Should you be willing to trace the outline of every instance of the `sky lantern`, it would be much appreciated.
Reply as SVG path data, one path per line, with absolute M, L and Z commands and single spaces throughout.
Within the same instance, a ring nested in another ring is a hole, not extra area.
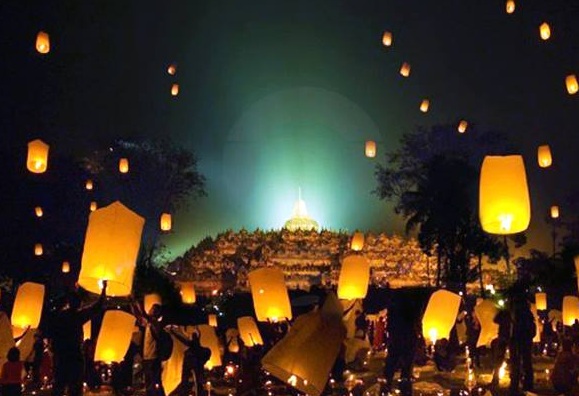
M 119 172 L 125 174 L 129 172 L 129 162 L 127 158 L 121 158 L 119 161 Z
M 91 191 L 89 190 L 93 190 L 94 184 L 93 186 L 93 181 L 91 179 L 87 179 L 85 183 L 85 189 Z
M 539 310 L 546 310 L 547 308 L 547 294 L 543 292 L 539 292 L 535 294 L 535 299 L 536 309 Z
M 576 75 L 572 74 L 571 74 L 566 77 L 566 87 L 569 94 L 572 95 L 576 94 L 579 90 L 579 83 L 578 83 Z
M 104 315 L 96 344 L 94 360 L 104 362 L 108 364 L 115 362 L 121 362 L 129 348 L 136 320 L 134 316 L 126 312 L 119 310 L 107 310 Z
M 196 295 L 193 282 L 180 282 L 180 292 L 183 304 L 194 304 L 196 301 Z
M 83 340 L 86 340 L 84 341 L 91 339 L 92 333 L 92 322 L 89 320 L 83 324 Z
M 215 314 L 209 314 L 208 317 L 208 325 L 213 326 L 211 327 L 216 327 L 218 326 L 217 321 L 217 315 Z
M 461 120 L 458 125 L 457 129 L 459 133 L 465 133 L 468 127 L 468 122 L 465 120 Z
M 400 72 L 400 74 L 404 77 L 409 77 L 411 69 L 410 63 L 404 62 L 401 67 Z
M 50 41 L 48 33 L 47 33 L 43 31 L 39 31 L 36 38 L 36 42 L 35 46 L 37 51 L 41 54 L 46 54 L 50 52 Z
M 211 326 L 206 324 L 198 325 L 198 329 L 200 337 L 200 344 L 205 347 L 211 349 L 211 354 L 210 359 L 206 362 L 204 367 L 209 370 L 222 365 L 221 355 L 219 341 L 215 331 L 215 328 Z
M 542 40 L 547 40 L 550 38 L 551 34 L 551 30 L 550 26 L 547 22 L 543 22 L 540 26 L 539 28 L 540 36 Z
M 494 303 L 490 300 L 484 300 L 475 306 L 474 309 L 475 314 L 480 323 L 481 327 L 480 333 L 477 342 L 476 347 L 485 346 L 490 346 L 492 340 L 498 336 L 499 325 L 493 321 L 498 311 L 498 310 Z
M 361 255 L 351 255 L 344 258 L 340 272 L 337 292 L 338 298 L 347 300 L 362 299 L 366 296 L 367 292 L 370 274 L 370 265 L 367 259 Z
M 183 367 L 183 363 L 187 347 L 182 343 L 172 334 L 171 335 L 173 342 L 173 348 L 169 359 L 163 363 L 163 367 L 161 375 L 161 381 L 166 395 L 172 394 L 181 382 Z M 184 337 L 189 338 L 189 335 L 182 334 Z
M 170 64 L 167 69 L 167 73 L 172 76 L 176 74 L 177 68 L 175 64 Z
M 49 145 L 40 140 L 39 138 L 28 143 L 27 168 L 30 172 L 39 174 L 40 173 L 44 173 L 47 169 L 48 161 Z
M 511 155 L 509 156 L 486 156 L 483 161 L 480 174 L 479 197 L 479 217 L 483 230 L 492 234 L 506 235 L 521 232 L 527 229 L 530 222 L 530 201 L 523 158 L 519 155 Z
M 455 323 L 460 305 L 461 299 L 459 295 L 446 290 L 437 290 L 431 295 L 422 320 L 422 328 L 424 339 L 429 341 L 433 344 L 438 340 L 445 338 L 449 339 L 451 330 Z
M 513 0 L 507 0 L 506 3 L 506 10 L 507 14 L 511 14 L 514 13 L 516 6 L 515 1 Z
M 237 318 L 237 325 L 239 332 L 239 334 L 244 344 L 248 347 L 252 347 L 256 345 L 263 345 L 263 341 L 260 333 L 256 323 L 253 317 L 249 316 L 246 316 Z
M 36 217 L 41 218 L 43 215 L 43 211 L 42 207 L 38 206 L 36 207 L 35 208 L 35 213 Z
M 179 84 L 175 83 L 174 83 L 171 88 L 171 95 L 173 96 L 177 96 L 179 93 Z
M 363 249 L 364 245 L 364 233 L 360 232 L 355 232 L 352 238 L 351 243 L 351 249 L 355 251 L 360 251 Z
M 552 164 L 552 156 L 551 151 L 549 145 L 542 145 L 538 147 L 537 153 L 538 163 L 541 168 L 545 168 L 551 166 Z
M 282 321 L 286 319 L 291 320 L 292 316 L 291 306 L 283 272 L 277 268 L 262 268 L 251 271 L 248 275 L 255 312 L 258 321 L 271 321 L 273 322 Z
M 566 326 L 572 326 L 577 318 L 579 320 L 579 298 L 575 296 L 565 296 L 563 299 L 562 309 L 563 323 Z
M 162 305 L 162 300 L 159 294 L 155 293 L 149 293 L 151 294 L 146 294 L 144 297 L 144 307 L 145 313 L 149 313 L 151 309 L 151 307 L 155 304 Z
M 163 213 L 160 218 L 160 229 L 163 231 L 170 231 L 172 227 L 172 218 L 171 214 L 167 213 Z
M 555 205 L 552 205 L 550 209 L 550 215 L 552 219 L 556 219 L 559 218 L 560 214 L 559 210 L 559 206 Z
M 393 39 L 392 33 L 388 31 L 385 31 L 383 34 L 382 38 L 382 42 L 384 46 L 389 47 L 392 45 Z
M 543 324 L 539 317 L 537 310 L 536 304 L 531 304 L 530 308 L 534 318 L 535 326 L 535 333 L 533 339 L 533 343 L 539 343 L 541 340 L 541 334 L 543 331 Z
M 424 113 L 428 112 L 430 103 L 428 99 L 423 99 L 420 105 L 420 111 Z
M 37 256 L 42 256 L 43 254 L 43 245 L 40 243 L 36 243 L 34 247 L 34 255 Z
M 131 294 L 135 266 L 141 242 L 141 236 L 144 224 L 144 219 L 126 207 L 121 202 L 117 201 L 90 214 L 86 233 L 78 284 L 92 293 L 100 293 L 102 280 L 108 280 L 108 293 L 112 296 L 127 296 Z
M 62 273 L 69 273 L 70 271 L 70 263 L 68 261 L 64 261 L 62 264 L 61 269 Z
M 91 201 L 90 206 L 90 212 L 94 212 L 97 208 L 97 202 L 95 201 Z
M 375 141 L 369 140 L 365 142 L 365 156 L 369 158 L 374 158 L 376 155 L 377 150 L 376 143 Z
M 21 330 L 20 333 L 29 326 L 34 329 L 38 328 L 40 322 L 44 300 L 45 292 L 45 286 L 41 284 L 32 282 L 25 282 L 18 287 L 12 311 L 11 320 L 15 332 L 14 336 L 19 336 L 15 333 Z

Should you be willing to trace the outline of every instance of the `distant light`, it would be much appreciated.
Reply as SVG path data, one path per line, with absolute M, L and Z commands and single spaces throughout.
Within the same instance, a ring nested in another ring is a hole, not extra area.
M 424 113 L 428 112 L 430 103 L 428 99 L 423 99 L 420 105 L 420 111 Z
M 550 26 L 547 22 L 543 22 L 540 26 L 539 28 L 540 34 L 541 39 L 546 41 L 547 40 L 549 39 L 551 35 L 551 31 Z
M 555 205 L 553 205 L 552 207 L 551 205 L 550 212 L 551 218 L 555 219 L 559 218 L 560 214 L 559 210 L 559 206 Z
M 459 133 L 465 133 L 468 127 L 468 122 L 465 120 L 461 120 L 458 125 L 458 129 L 457 127 Z
M 516 6 L 515 1 L 513 0 L 507 0 L 506 3 L 506 10 L 507 14 L 511 14 L 514 13 Z
M 41 31 L 37 34 L 36 42 L 35 47 L 36 45 L 36 50 L 41 54 L 46 54 L 50 52 L 50 41 L 48 33 Z
M 572 74 L 571 74 L 566 77 L 566 87 L 569 94 L 572 95 L 576 94 L 579 90 L 579 83 L 578 83 L 576 75 Z
M 88 179 L 85 184 L 86 191 L 87 190 L 93 190 L 94 184 L 93 186 L 93 181 L 90 179 Z
M 41 217 L 43 216 L 43 211 L 42 207 L 38 206 L 36 207 L 35 208 L 35 215 L 40 218 Z
M 537 157 L 538 163 L 541 168 L 546 168 L 552 165 L 552 156 L 551 151 L 549 145 L 542 145 L 538 147 L 537 152 Z
M 386 31 L 383 33 L 382 40 L 383 45 L 388 47 L 392 45 L 393 40 L 392 33 L 388 31 Z
M 175 75 L 176 73 L 176 65 L 174 64 L 170 64 L 172 65 L 169 65 L 167 69 L 167 73 L 170 75 Z
M 177 96 L 179 93 L 179 84 L 176 84 L 176 83 L 172 85 L 171 90 L 171 95 L 173 96 Z
M 500 307 L 504 307 L 505 303 L 506 302 L 502 299 L 501 298 L 498 302 L 498 304 Z
M 365 142 L 365 156 L 369 158 L 374 158 L 376 155 L 377 148 L 376 147 L 376 142 L 370 140 Z
M 404 62 L 401 67 L 400 72 L 400 74 L 404 77 L 409 77 L 411 69 L 410 63 Z

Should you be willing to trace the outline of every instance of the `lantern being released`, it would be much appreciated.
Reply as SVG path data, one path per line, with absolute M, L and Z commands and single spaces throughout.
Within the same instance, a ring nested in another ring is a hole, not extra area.
M 263 345 L 263 341 L 260 333 L 256 323 L 253 317 L 249 316 L 246 316 L 237 318 L 237 325 L 239 330 L 239 334 L 244 344 L 248 347 L 252 347 L 256 345 Z
M 400 74 L 404 77 L 409 77 L 411 69 L 410 63 L 404 62 L 401 67 L 400 72 Z
M 42 173 L 46 172 L 47 168 L 48 160 L 49 146 L 41 140 L 37 139 L 32 141 L 28 143 L 27 168 L 30 172 L 35 173 Z
M 483 161 L 480 175 L 479 198 L 479 215 L 482 228 L 487 233 L 505 235 L 521 232 L 527 229 L 530 221 L 530 202 L 527 184 L 525 168 L 522 156 L 517 155 L 509 156 L 486 156 Z
M 126 207 L 118 201 L 112 204 L 97 210 L 90 214 L 86 233 L 78 284 L 92 293 L 100 293 L 102 280 L 108 280 L 108 292 L 113 296 L 126 296 L 131 294 L 135 265 L 141 242 L 141 235 L 144 224 L 144 219 Z
M 193 282 L 180 282 L 180 292 L 183 304 L 194 304 L 196 301 L 196 295 Z
M 539 28 L 540 36 L 542 40 L 547 40 L 550 38 L 551 34 L 551 30 L 550 26 L 547 22 L 543 22 L 540 26 Z
M 365 153 L 366 157 L 370 158 L 374 158 L 376 155 L 377 148 L 376 147 L 376 142 L 370 140 L 365 142 Z
M 391 46 L 393 41 L 393 37 L 391 32 L 387 31 L 386 30 L 383 34 L 382 39 L 382 44 L 387 47 Z
M 550 207 L 550 214 L 551 218 L 555 219 L 559 218 L 560 214 L 559 207 L 560 206 L 554 205 Z
M 551 151 L 549 145 L 542 145 L 538 147 L 537 154 L 538 163 L 541 168 L 545 168 L 551 166 L 552 164 L 552 156 Z
M 480 323 L 481 327 L 480 333 L 477 342 L 476 347 L 485 346 L 490 346 L 492 340 L 498 336 L 499 325 L 493 321 L 498 313 L 498 310 L 493 302 L 489 300 L 484 300 L 475 306 L 474 309 L 475 314 Z
M 536 309 L 539 310 L 546 310 L 547 308 L 547 294 L 543 292 L 539 292 L 535 294 L 535 301 Z
M 107 310 L 104 315 L 98 336 L 96 346 L 94 360 L 104 362 L 108 364 L 115 362 L 121 362 L 129 348 L 136 320 L 134 316 L 126 312 L 118 310 Z
M 572 74 L 566 77 L 566 87 L 569 94 L 572 95 L 576 94 L 579 90 L 579 84 L 576 75 Z
M 279 269 L 275 268 L 260 268 L 249 273 L 248 276 L 256 315 L 258 321 L 272 321 L 274 322 L 292 318 L 291 306 L 283 272 Z
M 46 54 L 50 52 L 50 41 L 48 33 L 41 31 L 39 31 L 36 38 L 36 42 L 35 46 L 37 51 L 41 54 Z
M 119 172 L 125 174 L 129 172 L 129 162 L 127 158 L 121 158 L 119 161 Z
M 351 249 L 355 251 L 360 251 L 363 249 L 364 245 L 364 234 L 361 232 L 355 232 L 352 238 L 351 245 Z
M 428 340 L 434 344 L 437 340 L 445 338 L 449 339 L 451 330 L 455 323 L 460 305 L 461 299 L 459 295 L 446 290 L 437 290 L 431 295 L 422 320 L 422 327 L 424 339 Z
M 420 105 L 420 111 L 424 113 L 428 112 L 430 103 L 428 99 L 423 99 Z
M 160 296 L 156 293 L 152 293 L 150 294 L 146 294 L 144 297 L 144 309 L 146 313 L 150 313 L 151 307 L 155 304 L 162 305 L 162 301 Z
M 562 310 L 563 324 L 566 326 L 572 326 L 577 318 L 579 320 L 579 298 L 575 296 L 565 296 L 563 299 Z
M 170 231 L 172 227 L 172 219 L 171 214 L 167 213 L 163 213 L 160 218 L 160 229 L 163 231 Z
M 221 355 L 219 343 L 219 340 L 215 332 L 214 326 L 206 325 L 199 325 L 198 328 L 200 339 L 201 345 L 211 350 L 211 354 L 210 359 L 206 362 L 204 367 L 209 370 L 222 365 Z
M 364 298 L 367 292 L 370 274 L 370 265 L 367 259 L 361 255 L 351 255 L 344 258 L 340 272 L 337 292 L 338 298 L 347 300 L 360 299 Z
M 465 133 L 468 127 L 468 122 L 465 120 L 461 120 L 458 125 L 457 129 L 459 133 Z
M 516 5 L 514 0 L 507 0 L 505 5 L 506 11 L 509 15 L 510 14 L 514 13 Z
M 41 284 L 31 282 L 27 282 L 20 285 L 17 292 L 13 307 L 11 318 L 11 322 L 14 327 L 22 330 L 28 327 L 37 329 L 41 318 L 45 292 L 45 287 Z

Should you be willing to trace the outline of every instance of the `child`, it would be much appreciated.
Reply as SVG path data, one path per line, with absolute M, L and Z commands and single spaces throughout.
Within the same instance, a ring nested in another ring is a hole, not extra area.
M 2 394 L 5 396 L 20 396 L 22 393 L 22 378 L 24 367 L 23 363 L 20 359 L 20 350 L 16 347 L 12 347 L 8 352 L 7 357 L 8 361 L 3 364 L 0 380 L 2 387 Z

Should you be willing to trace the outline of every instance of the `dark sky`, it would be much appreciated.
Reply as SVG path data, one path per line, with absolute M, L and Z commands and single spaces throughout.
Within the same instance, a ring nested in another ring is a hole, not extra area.
M 134 1 L 130 0 L 36 1 L 13 0 L 0 2 L 0 79 L 0 123 L 3 145 L 24 147 L 27 141 L 38 136 L 50 143 L 54 153 L 82 153 L 118 138 L 169 137 L 197 152 L 202 172 L 207 176 L 209 196 L 175 218 L 175 233 L 167 240 L 174 253 L 179 253 L 203 236 L 231 228 L 279 227 L 289 215 L 300 186 L 312 215 L 328 228 L 399 231 L 401 222 L 394 218 L 390 206 L 372 195 L 374 162 L 363 157 L 363 143 L 367 138 L 378 141 L 378 161 L 383 161 L 383 153 L 396 148 L 401 134 L 423 124 L 454 123 L 464 118 L 477 128 L 502 130 L 509 134 L 525 157 L 532 196 L 533 215 L 532 230 L 537 236 L 543 218 L 552 202 L 559 202 L 579 185 L 576 120 L 579 111 L 579 96 L 568 96 L 564 84 L 565 75 L 579 72 L 579 1 L 519 1 L 514 15 L 506 15 L 503 1 L 475 0 L 408 1 L 363 0 L 225 1 Z M 550 143 L 554 156 L 554 167 L 539 171 L 536 161 L 536 146 Z M 43 57 L 34 51 L 35 35 L 41 29 L 51 34 L 51 53 Z M 552 25 L 552 38 L 542 43 L 537 28 L 544 19 Z M 393 31 L 394 45 L 387 49 L 380 44 L 383 30 Z M 408 80 L 397 74 L 403 60 L 413 65 Z M 431 100 L 431 111 L 425 115 L 417 110 L 423 96 Z M 169 93 L 172 82 L 180 83 L 180 95 L 173 99 Z M 165 70 L 172 61 L 178 64 L 177 75 L 169 76 Z

